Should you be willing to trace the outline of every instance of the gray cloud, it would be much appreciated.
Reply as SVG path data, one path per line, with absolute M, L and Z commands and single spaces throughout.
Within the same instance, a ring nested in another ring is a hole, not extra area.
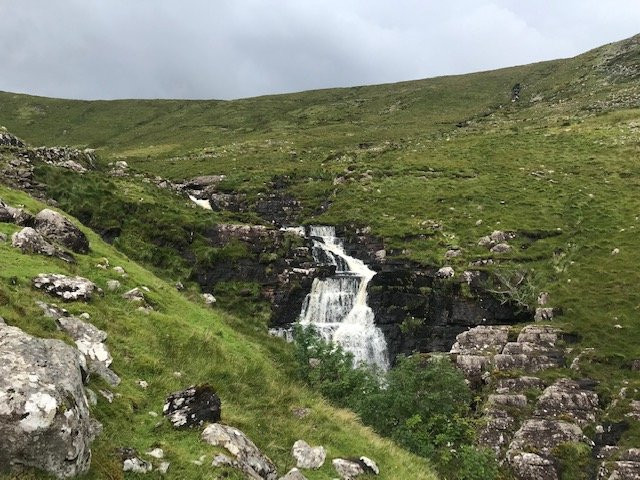
M 389 82 L 481 70 L 575 55 L 589 48 L 637 34 L 640 23 L 640 3 L 636 0 L 541 0 L 535 1 L 493 0 L 459 0 L 447 2 L 420 0 L 104 0 L 0 0 L 0 89 L 50 96 L 73 98 L 233 98 L 317 88 Z

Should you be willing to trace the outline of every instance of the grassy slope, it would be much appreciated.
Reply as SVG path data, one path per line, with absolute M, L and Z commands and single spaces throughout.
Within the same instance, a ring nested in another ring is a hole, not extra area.
M 445 264 L 443 253 L 451 246 L 463 247 L 464 255 L 454 260 L 456 270 L 465 269 L 469 261 L 490 255 L 475 245 L 479 237 L 497 229 L 521 231 L 515 252 L 502 258 L 499 268 L 532 270 L 536 288 L 550 291 L 553 304 L 565 310 L 557 323 L 582 338 L 574 353 L 585 347 L 596 347 L 583 372 L 601 381 L 600 393 L 609 400 L 625 381 L 636 387 L 640 381 L 639 374 L 628 369 L 631 359 L 640 358 L 638 271 L 637 227 L 640 208 L 637 158 L 640 148 L 639 76 L 618 77 L 605 67 L 614 54 L 614 67 L 639 68 L 640 54 L 637 37 L 621 44 L 607 46 L 570 59 L 475 74 L 377 86 L 327 90 L 226 102 L 184 101 L 78 102 L 0 93 L 0 122 L 32 143 L 87 145 L 98 148 L 104 161 L 122 157 L 142 171 L 178 179 L 212 172 L 229 175 L 222 188 L 253 193 L 266 190 L 266 183 L 275 173 L 292 176 L 289 191 L 301 199 L 310 212 L 327 197 L 333 202 L 326 213 L 306 221 L 371 225 L 372 231 L 405 256 L 430 263 Z M 640 430 L 636 423 L 622 442 L 631 445 L 640 444 Z M 520 103 L 510 103 L 511 87 L 519 81 L 523 86 Z M 338 176 L 346 176 L 344 183 L 333 184 Z M 442 227 L 434 230 L 428 221 L 435 221 Z M 465 129 L 455 124 L 467 121 Z
M 434 478 L 427 463 L 403 451 L 360 425 L 352 413 L 333 408 L 289 378 L 290 353 L 281 342 L 262 333 L 259 340 L 247 337 L 231 327 L 237 320 L 218 310 L 212 310 L 200 304 L 194 292 L 183 295 L 100 240 L 94 233 L 85 229 L 91 241 L 91 253 L 85 256 L 79 255 L 77 266 L 39 256 L 22 255 L 8 244 L 0 244 L 0 313 L 10 325 L 15 325 L 36 336 L 65 338 L 34 304 L 36 300 L 55 302 L 52 298 L 33 290 L 29 280 L 39 272 L 55 272 L 87 276 L 104 289 L 107 279 L 116 278 L 124 281 L 121 291 L 94 298 L 91 302 L 64 304 L 73 313 L 89 312 L 94 324 L 109 333 L 108 345 L 114 357 L 113 369 L 122 377 L 122 384 L 113 390 L 121 395 L 110 405 L 100 394 L 94 413 L 104 426 L 104 431 L 93 446 L 94 455 L 90 479 L 122 478 L 121 466 L 117 464 L 113 451 L 119 446 L 132 446 L 143 452 L 157 446 L 163 448 L 172 464 L 167 478 L 219 478 L 220 472 L 208 466 L 215 450 L 199 441 L 199 431 L 177 431 L 147 412 L 161 412 L 165 395 L 194 383 L 208 382 L 214 385 L 223 400 L 223 421 L 243 429 L 277 464 L 281 473 L 292 467 L 291 446 L 298 438 L 327 446 L 330 457 L 366 454 L 377 460 L 382 468 L 381 478 Z M 149 296 L 157 311 L 147 316 L 135 310 L 135 306 L 120 298 L 122 291 L 144 284 L 152 290 Z M 44 206 L 25 195 L 0 186 L 0 197 L 12 204 L 24 204 L 35 213 Z M 130 276 L 123 280 L 111 270 L 106 271 L 95 267 L 103 258 L 124 267 Z M 311 479 L 329 479 L 335 476 L 328 461 L 324 468 L 307 476 Z M 296 406 L 311 408 L 311 415 L 298 420 L 290 410 Z M 100 379 L 92 378 L 89 385 L 94 391 L 107 387 Z M 208 458 L 205 466 L 199 467 L 190 462 L 205 454 Z M 0 224 L 0 231 L 9 234 L 16 230 L 14 225 Z M 144 391 L 136 383 L 140 379 L 146 380 L 150 387 Z M 173 375 L 175 371 L 183 372 L 180 379 Z M 19 478 L 41 478 L 27 474 Z M 241 478 L 231 471 L 229 478 Z M 252 318 L 244 318 L 243 323 L 252 322 Z

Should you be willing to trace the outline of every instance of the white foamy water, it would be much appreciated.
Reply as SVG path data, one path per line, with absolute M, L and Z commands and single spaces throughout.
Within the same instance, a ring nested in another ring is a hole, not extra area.
M 212 208 L 208 199 L 199 199 L 192 195 L 189 195 L 189 199 L 193 202 L 200 207 L 208 210 L 212 210 Z
M 360 260 L 347 255 L 340 240 L 335 236 L 335 227 L 325 226 L 310 226 L 310 236 L 313 240 L 313 256 L 317 263 L 335 265 L 337 270 L 334 276 L 323 279 L 315 278 L 311 291 L 303 303 L 299 323 L 303 325 L 312 325 L 324 340 L 339 344 L 346 351 L 352 353 L 356 364 L 370 364 L 387 371 L 389 366 L 386 341 L 382 332 L 374 323 L 374 313 L 367 304 L 367 286 L 375 273 Z

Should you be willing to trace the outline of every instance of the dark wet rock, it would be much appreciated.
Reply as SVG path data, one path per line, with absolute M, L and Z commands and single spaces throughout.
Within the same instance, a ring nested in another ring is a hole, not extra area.
M 39 233 L 52 240 L 77 253 L 87 253 L 89 249 L 89 243 L 85 234 L 69 220 L 59 213 L 49 209 L 44 209 L 35 216 L 34 223 L 34 227 Z
M 42 273 L 33 279 L 33 286 L 37 289 L 42 290 L 51 295 L 57 296 L 67 301 L 83 300 L 87 301 L 90 300 L 94 292 L 102 292 L 95 284 L 86 278 L 77 276 L 71 277 L 60 274 L 46 274 Z
M 45 471 L 60 478 L 76 476 L 88 472 L 91 457 L 90 446 L 101 426 L 91 418 L 83 387 L 83 376 L 78 352 L 61 341 L 35 338 L 14 327 L 0 325 L 0 469 L 30 467 Z
M 167 399 L 163 408 L 163 413 L 176 428 L 190 428 L 200 426 L 207 422 L 218 422 L 221 417 L 221 400 L 210 385 L 201 385 L 199 386 L 191 386 L 184 390 L 171 394 Z
M 4 128 L 0 128 L 0 146 L 5 147 L 13 147 L 22 148 L 26 147 L 26 143 L 14 135 L 8 132 Z
M 230 453 L 234 456 L 239 469 L 251 478 L 257 478 L 265 480 L 277 480 L 277 474 L 276 468 L 272 461 L 262 453 L 254 443 L 242 432 L 236 428 L 216 423 L 206 427 L 202 434 L 202 440 L 211 445 L 225 448 Z
M 599 408 L 598 395 L 593 391 L 581 388 L 579 383 L 569 379 L 564 378 L 558 380 L 544 391 L 538 401 L 534 415 L 547 418 L 553 417 L 558 418 L 570 418 L 578 424 L 583 426 L 590 423 L 595 422 Z
M 259 216 L 271 223 L 278 226 L 292 225 L 298 223 L 297 218 L 302 209 L 301 203 L 291 196 L 286 194 L 276 193 L 259 195 L 254 207 L 254 209 Z
M 213 193 L 208 197 L 212 211 L 222 211 L 241 212 L 247 210 L 247 201 L 245 195 L 237 194 Z

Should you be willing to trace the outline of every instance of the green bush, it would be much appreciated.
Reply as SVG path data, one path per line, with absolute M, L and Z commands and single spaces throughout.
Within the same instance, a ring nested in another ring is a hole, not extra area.
M 320 339 L 312 327 L 297 326 L 295 331 L 297 364 L 299 377 L 337 405 L 349 408 L 358 413 L 363 422 L 380 434 L 392 439 L 412 452 L 431 459 L 444 477 L 454 480 L 491 480 L 497 478 L 499 469 L 493 453 L 488 450 L 478 449 L 472 446 L 474 438 L 470 407 L 472 400 L 472 393 L 464 381 L 463 375 L 445 358 L 430 357 L 417 355 L 399 358 L 395 367 L 385 374 L 366 368 L 354 366 L 353 357 L 338 346 L 332 345 Z

